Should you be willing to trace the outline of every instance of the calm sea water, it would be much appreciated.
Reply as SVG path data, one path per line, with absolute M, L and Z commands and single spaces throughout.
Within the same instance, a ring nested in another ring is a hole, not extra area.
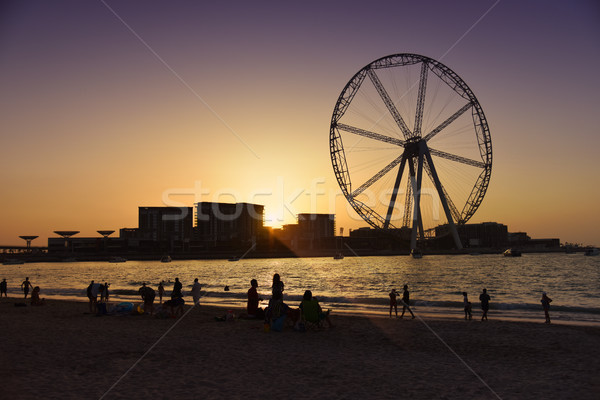
M 34 286 L 40 285 L 42 297 L 86 300 L 85 289 L 91 280 L 110 283 L 111 300 L 138 300 L 137 291 L 143 281 L 155 288 L 163 280 L 168 295 L 177 276 L 189 292 L 194 278 L 198 278 L 204 292 L 201 302 L 229 306 L 243 306 L 250 280 L 256 278 L 264 298 L 268 299 L 273 273 L 279 273 L 285 284 L 285 301 L 295 307 L 305 290 L 309 288 L 325 307 L 336 311 L 358 313 L 387 313 L 389 305 L 388 293 L 393 287 L 400 291 L 403 285 L 408 283 L 414 311 L 418 313 L 437 313 L 459 317 L 462 313 L 462 291 L 468 292 L 476 318 L 479 313 L 478 297 L 482 288 L 486 287 L 492 299 L 490 316 L 520 317 L 543 319 L 540 302 L 541 292 L 546 291 L 553 300 L 551 314 L 555 320 L 586 321 L 600 323 L 600 257 L 586 257 L 580 254 L 526 254 L 519 258 L 508 258 L 501 255 L 426 256 L 421 259 L 414 259 L 408 256 L 378 257 L 354 257 L 337 260 L 329 258 L 277 259 L 249 259 L 232 262 L 225 260 L 190 260 L 167 263 L 140 261 L 131 261 L 116 264 L 104 262 L 41 263 L 7 266 L 1 266 L 0 278 L 7 278 L 9 295 L 21 296 L 19 285 L 27 275 Z M 231 290 L 224 291 L 226 284 Z

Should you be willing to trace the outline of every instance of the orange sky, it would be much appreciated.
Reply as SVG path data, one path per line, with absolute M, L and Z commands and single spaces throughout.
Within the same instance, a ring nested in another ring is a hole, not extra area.
M 563 241 L 599 245 L 598 136 L 596 117 L 600 87 L 597 72 L 600 59 L 599 8 L 595 2 L 536 1 L 525 4 L 489 1 L 435 2 L 423 5 L 381 2 L 367 7 L 362 3 L 312 3 L 263 7 L 240 2 L 207 5 L 182 2 L 92 2 L 61 1 L 51 4 L 36 2 L 4 2 L 0 14 L 0 167 L 0 244 L 22 244 L 19 235 L 40 235 L 34 245 L 44 245 L 54 230 L 80 230 L 82 236 L 96 236 L 96 230 L 137 226 L 137 207 L 168 205 L 172 200 L 189 206 L 198 201 L 246 201 L 264 204 L 266 216 L 278 219 L 269 224 L 292 223 L 296 212 L 335 212 L 338 228 L 353 229 L 368 225 L 350 210 L 340 193 L 331 165 L 328 143 L 331 114 L 340 92 L 353 74 L 372 61 L 388 54 L 412 52 L 440 60 L 464 79 L 480 101 L 490 125 L 494 157 L 492 177 L 486 197 L 471 222 L 496 221 L 508 225 L 510 231 L 525 231 L 535 238 L 558 237 Z

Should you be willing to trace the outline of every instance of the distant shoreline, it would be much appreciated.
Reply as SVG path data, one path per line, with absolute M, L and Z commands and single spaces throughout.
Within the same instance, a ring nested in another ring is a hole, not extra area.
M 91 261 L 96 262 L 109 261 L 111 257 L 119 256 L 132 261 L 160 261 L 163 255 L 157 253 L 147 254 L 133 253 L 127 254 L 19 254 L 1 253 L 0 258 L 0 263 L 9 260 L 22 260 L 26 262 L 84 262 Z M 250 252 L 243 259 L 297 258 L 318 258 L 333 257 L 337 251 L 330 249 L 323 250 L 307 250 L 267 252 Z M 245 252 L 241 250 L 198 253 L 179 253 L 170 254 L 171 260 L 228 260 L 234 257 L 240 257 Z M 472 248 L 459 250 L 423 250 L 424 256 L 433 255 L 472 255 L 501 254 L 507 249 L 483 249 Z M 343 252 L 344 257 L 397 256 L 410 256 L 410 252 L 406 250 L 378 250 L 354 249 Z M 552 249 L 535 249 L 519 248 L 523 254 L 557 253 L 567 253 L 564 248 Z M 570 251 L 572 254 L 585 252 L 585 248 Z

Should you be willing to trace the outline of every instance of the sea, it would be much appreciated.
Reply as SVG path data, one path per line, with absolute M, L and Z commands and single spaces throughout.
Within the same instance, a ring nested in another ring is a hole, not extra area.
M 23 296 L 19 285 L 27 276 L 34 286 L 40 286 L 42 298 L 87 301 L 86 289 L 91 280 L 109 283 L 110 301 L 140 302 L 138 291 L 144 282 L 154 288 L 162 281 L 168 297 L 176 277 L 182 282 L 187 304 L 192 304 L 188 293 L 196 277 L 202 287 L 201 304 L 218 305 L 238 310 L 244 307 L 251 278 L 258 281 L 263 307 L 267 305 L 273 274 L 278 273 L 285 285 L 284 301 L 293 308 L 299 304 L 305 290 L 311 290 L 325 309 L 331 309 L 333 313 L 389 315 L 389 293 L 393 288 L 401 292 L 404 285 L 408 285 L 413 313 L 423 316 L 432 315 L 451 318 L 464 318 L 462 292 L 467 292 L 473 307 L 474 319 L 480 318 L 479 295 L 484 287 L 491 296 L 489 318 L 544 321 L 540 300 L 543 291 L 553 300 L 550 311 L 553 322 L 560 321 L 600 325 L 600 257 L 589 257 L 582 254 L 544 253 L 533 254 L 527 253 L 520 257 L 505 257 L 501 254 L 463 255 L 426 255 L 420 259 L 404 256 L 348 257 L 341 260 L 321 258 L 243 259 L 238 261 L 218 260 L 174 260 L 168 264 L 158 261 L 129 261 L 121 263 L 94 262 L 34 263 L 0 266 L 0 278 L 7 279 L 9 296 Z

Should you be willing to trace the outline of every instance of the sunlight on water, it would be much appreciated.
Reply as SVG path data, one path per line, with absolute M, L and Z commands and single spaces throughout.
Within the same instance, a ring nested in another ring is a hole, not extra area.
M 468 292 L 474 310 L 478 310 L 478 295 L 485 286 L 491 297 L 491 309 L 508 315 L 539 316 L 541 291 L 546 291 L 553 300 L 552 310 L 558 318 L 600 322 L 600 294 L 597 289 L 600 278 L 600 257 L 585 257 L 581 254 L 526 254 L 519 258 L 506 258 L 501 255 L 459 256 L 426 256 L 419 260 L 407 256 L 346 258 L 340 261 L 326 258 L 280 259 L 249 259 L 232 262 L 225 260 L 187 260 L 168 263 L 137 261 L 115 264 L 105 262 L 35 263 L 2 267 L 2 277 L 8 280 L 9 296 L 20 296 L 19 285 L 27 275 L 33 284 L 41 286 L 42 296 L 85 300 L 85 290 L 90 281 L 109 282 L 112 299 L 138 299 L 137 290 L 145 281 L 155 288 L 161 280 L 165 282 L 166 296 L 170 294 L 174 279 L 178 277 L 188 292 L 196 276 L 205 292 L 202 302 L 232 306 L 243 306 L 251 278 L 257 279 L 262 297 L 268 300 L 273 273 L 279 273 L 285 284 L 285 301 L 295 307 L 305 290 L 309 288 L 325 307 L 353 312 L 387 312 L 389 301 L 388 293 L 393 287 L 400 291 L 403 285 L 408 283 L 414 309 L 421 312 L 430 311 L 460 315 L 462 308 L 462 291 Z M 223 290 L 227 284 L 231 291 Z

